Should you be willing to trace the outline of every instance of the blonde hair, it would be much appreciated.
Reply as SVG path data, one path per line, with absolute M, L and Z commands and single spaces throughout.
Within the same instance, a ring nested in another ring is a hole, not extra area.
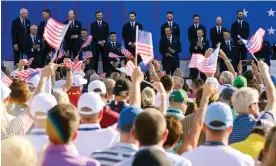
M 275 166 L 276 164 L 276 156 L 275 158 L 276 154 L 276 136 L 274 135 L 272 142 L 269 147 L 268 153 L 266 155 L 265 160 L 265 164 L 263 165 L 270 166 Z
M 37 164 L 37 158 L 36 153 L 30 141 L 24 137 L 20 136 L 12 136 L 2 141 L 1 147 L 2 153 L 1 151 L 2 164 L 0 165 L 5 166 L 36 166 Z
M 57 104 L 70 104 L 70 101 L 68 95 L 65 91 L 61 90 L 56 90 L 56 91 L 52 93 L 54 94 L 52 94 L 55 98 L 57 102 Z
M 153 89 L 149 87 L 145 87 L 147 88 L 144 88 L 141 95 L 142 101 L 142 105 L 145 106 L 151 106 L 155 105 L 155 99 L 154 101 L 155 97 L 155 93 Z
M 109 79 L 106 79 L 103 81 L 106 87 L 107 93 L 108 95 L 112 95 L 113 94 L 113 90 L 115 86 L 116 82 L 112 79 L 108 78 Z

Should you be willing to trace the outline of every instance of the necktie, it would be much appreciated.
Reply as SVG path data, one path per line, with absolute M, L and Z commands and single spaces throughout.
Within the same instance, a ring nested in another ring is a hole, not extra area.
M 34 35 L 32 38 L 33 38 L 33 44 L 35 44 L 36 39 Z
M 26 31 L 25 24 L 25 20 L 26 19 L 22 20 L 22 26 L 23 26 L 25 33 Z
M 132 24 L 132 28 L 134 28 L 134 23 L 130 23 Z
M 239 21 L 240 28 L 242 28 L 242 21 Z
M 115 48 L 115 43 L 112 43 L 112 47 Z
M 167 38 L 171 45 L 171 39 L 172 38 L 168 37 Z
M 101 22 L 98 22 L 98 26 L 101 27 Z
M 227 43 L 229 51 L 231 51 L 230 41 L 227 42 Z
M 221 29 L 219 25 L 218 30 L 218 34 L 221 34 Z
M 172 30 L 172 23 L 170 21 L 169 25 Z

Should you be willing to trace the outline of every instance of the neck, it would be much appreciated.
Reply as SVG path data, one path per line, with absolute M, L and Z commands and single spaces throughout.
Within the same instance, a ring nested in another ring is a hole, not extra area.
M 106 99 L 109 100 L 113 100 L 114 99 L 114 95 L 112 94 L 108 94 Z
M 161 141 L 157 144 L 153 145 L 144 145 L 140 143 L 139 142 L 139 147 L 150 146 L 158 146 L 162 148 L 163 148 L 163 141 Z
M 97 120 L 90 120 L 88 121 L 82 118 L 81 121 L 80 119 L 81 124 L 99 124 L 99 121 Z
M 115 101 L 121 101 L 127 103 L 127 99 L 123 97 L 119 96 L 115 96 Z
M 20 16 L 18 16 L 22 19 L 26 19 L 24 17 Z
M 177 104 L 173 103 L 175 104 L 170 103 L 170 108 L 177 109 L 181 110 L 183 113 L 183 110 L 181 109 L 183 109 L 181 105 L 182 104 Z
M 41 129 L 45 129 L 46 127 L 46 119 L 44 120 L 35 120 L 34 123 L 34 128 Z
M 120 132 L 120 142 L 124 143 L 135 144 L 133 145 L 138 145 L 138 143 L 136 139 L 132 137 L 130 133 L 124 133 Z
M 225 135 L 214 136 L 211 134 L 206 134 L 206 141 L 208 141 L 221 142 L 225 145 L 228 145 L 228 139 L 229 137 L 224 134 Z

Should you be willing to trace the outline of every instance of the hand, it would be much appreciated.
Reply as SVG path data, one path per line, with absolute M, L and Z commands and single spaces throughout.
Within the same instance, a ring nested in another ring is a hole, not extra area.
M 131 43 L 131 47 L 134 48 L 135 47 L 135 43 Z
M 70 63 L 71 62 L 70 58 L 64 58 L 63 63 Z
M 225 59 L 227 59 L 227 57 L 223 50 L 221 48 L 219 52 L 219 57 L 224 60 Z
M 78 36 L 79 35 L 74 35 L 77 40 Z
M 205 51 L 205 56 L 206 58 L 210 56 L 212 54 L 213 50 L 214 49 L 210 48 L 209 49 Z
M 261 74 L 264 74 L 269 73 L 269 68 L 267 64 L 262 61 L 259 61 L 258 64 L 258 68 Z
M 258 72 L 258 68 L 254 61 L 251 61 L 251 64 L 253 72 Z
M 99 45 L 102 47 L 104 47 L 104 41 L 100 41 Z
M 90 62 L 89 58 L 88 60 L 87 58 L 84 62 L 85 65 L 89 64 Z
M 77 55 L 74 59 L 74 62 L 78 62 L 79 61 L 79 57 Z
M 213 94 L 217 93 L 215 92 L 217 91 L 215 86 L 211 83 L 207 83 L 203 85 L 203 92 L 202 97 L 203 99 L 208 98 L 210 98 Z
M 153 60 L 152 63 L 154 65 L 155 71 L 159 71 L 161 68 L 161 67 L 158 61 L 157 60 Z
M 238 65 L 237 68 L 238 72 L 241 73 L 242 73 L 242 60 L 240 60 Z
M 173 56 L 169 53 L 167 53 L 166 55 L 167 57 L 171 57 Z
M 153 64 L 150 63 L 149 72 L 155 72 L 155 68 Z
M 202 47 L 202 42 L 197 42 L 197 46 Z
M 14 47 L 14 48 L 17 52 L 19 50 L 18 45 L 19 44 L 15 44 Z
M 42 72 L 41 76 L 44 77 L 48 77 L 55 73 L 55 64 L 53 63 L 49 63 L 49 65 L 45 66 Z
M 25 66 L 27 65 L 27 63 L 29 62 L 23 59 L 22 58 L 19 62 L 19 66 L 22 66 L 20 67 Z
M 6 75 L 10 77 L 11 75 L 11 69 L 9 67 L 5 67 L 6 73 Z
M 239 40 L 236 42 L 240 45 L 244 45 L 244 43 L 240 40 Z
M 155 89 L 161 94 L 166 94 L 166 92 L 162 83 L 160 82 L 155 82 L 152 84 L 154 88 Z
M 133 72 L 131 78 L 131 79 L 133 83 L 142 84 L 140 83 L 144 80 L 144 76 L 143 72 L 142 72 L 140 67 L 136 67 Z

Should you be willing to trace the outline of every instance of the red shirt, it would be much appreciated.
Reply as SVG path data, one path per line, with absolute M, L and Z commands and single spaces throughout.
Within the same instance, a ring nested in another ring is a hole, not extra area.
M 103 110 L 103 117 L 100 123 L 100 125 L 102 128 L 106 128 L 113 125 L 113 124 L 117 123 L 119 116 L 120 115 L 116 112 L 112 111 L 108 105 L 106 105 Z
M 67 92 L 70 102 L 76 107 L 77 107 L 77 104 L 79 99 L 82 94 L 81 87 L 71 87 Z

